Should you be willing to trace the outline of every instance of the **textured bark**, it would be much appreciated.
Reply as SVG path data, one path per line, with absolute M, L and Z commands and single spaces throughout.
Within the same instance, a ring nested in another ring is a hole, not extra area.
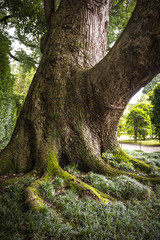
M 107 56 L 105 56 L 107 29 L 109 22 L 109 13 L 111 9 L 112 0 L 104 1 L 106 0 L 63 0 L 56 14 L 53 10 L 49 18 L 48 29 L 45 42 L 43 49 L 43 56 L 30 88 L 22 111 L 18 119 L 16 127 L 10 142 L 6 149 L 3 150 L 0 157 L 2 165 L 2 169 L 6 169 L 4 162 L 12 162 L 17 171 L 29 171 L 34 168 L 43 172 L 48 164 L 50 152 L 53 151 L 62 166 L 72 162 L 78 162 L 81 167 L 101 172 L 113 171 L 114 170 L 105 165 L 101 157 L 102 151 L 117 152 L 119 149 L 116 134 L 117 125 L 125 107 L 129 100 L 139 89 L 150 81 L 160 70 L 160 50 L 159 37 L 160 29 L 159 20 L 160 4 L 158 0 L 152 1 L 139 1 L 135 11 L 126 29 L 116 44 Z

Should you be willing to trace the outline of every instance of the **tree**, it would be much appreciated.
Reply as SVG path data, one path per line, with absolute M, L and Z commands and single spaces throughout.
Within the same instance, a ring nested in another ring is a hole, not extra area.
M 131 97 L 143 86 L 147 84 L 160 70 L 160 53 L 159 34 L 160 30 L 159 17 L 160 4 L 159 0 L 139 0 L 131 18 L 125 30 L 107 56 L 106 53 L 106 44 L 107 31 L 109 23 L 109 14 L 111 10 L 113 1 L 100 0 L 62 0 L 57 12 L 51 0 L 45 0 L 44 4 L 47 27 L 47 32 L 42 39 L 43 46 L 41 46 L 43 54 L 40 64 L 34 77 L 10 142 L 6 148 L 1 152 L 1 172 L 9 171 L 26 172 L 33 170 L 38 170 L 41 174 L 58 175 L 63 177 L 67 183 L 81 190 L 88 187 L 64 171 L 62 167 L 70 162 L 78 164 L 81 169 L 107 174 L 117 175 L 125 172 L 113 168 L 104 161 L 101 157 L 101 152 L 107 152 L 119 154 L 124 154 L 118 143 L 116 133 L 118 123 L 123 111 Z M 35 199 L 35 193 L 31 187 L 27 192 L 29 201 Z M 132 173 L 125 173 L 129 176 L 133 176 L 138 179 L 144 179 L 144 177 Z M 148 164 L 142 167 L 149 169 Z
M 157 136 L 159 139 L 160 141 L 160 83 L 158 83 L 153 90 L 153 92 L 151 96 L 150 97 L 151 102 L 153 106 L 152 111 L 151 120 L 155 128 L 155 132 Z
M 12 73 L 11 75 L 9 60 L 8 56 L 8 52 L 10 48 L 10 44 L 11 44 L 7 37 L 3 35 L 1 31 L 0 32 L 0 43 L 1 41 L 0 50 L 0 134 L 0 149 L 4 148 L 8 142 L 10 138 L 10 133 L 14 131 L 13 130 L 15 122 L 15 114 L 16 110 L 13 92 L 13 88 L 14 80 Z
M 30 70 L 32 68 L 36 68 L 39 62 L 40 56 L 40 50 L 39 45 L 40 39 L 46 29 L 43 5 L 41 0 L 30 0 L 24 1 L 20 0 L 14 1 L 16 0 L 6 0 L 0 2 L 0 26 L 1 30 L 6 37 L 12 42 L 17 41 L 21 44 L 18 50 L 10 48 L 8 53 L 12 60 L 20 62 L 26 68 Z M 24 52 L 24 46 L 29 52 L 29 53 L 25 50 Z
M 122 116 L 120 119 L 117 130 L 117 136 L 119 137 L 124 134 L 126 129 L 125 130 L 126 121 L 125 117 Z
M 14 76 L 15 81 L 14 82 L 13 90 L 16 104 L 17 110 L 17 115 L 18 117 L 21 110 L 25 99 L 31 82 L 33 78 L 35 71 L 33 68 L 31 70 L 25 71 L 24 67 L 23 67 L 19 65 L 14 65 L 13 64 L 12 69 Z
M 112 10 L 110 14 L 110 23 L 108 29 L 108 48 L 112 47 L 121 34 L 125 28 L 131 16 L 133 11 L 136 4 L 136 0 L 124 0 L 122 1 L 114 1 L 113 3 Z
M 152 104 L 143 102 L 139 103 L 134 106 L 135 108 L 139 108 L 143 110 L 149 117 L 150 118 L 151 118 L 152 108 Z
M 143 94 L 148 94 L 149 92 L 153 91 L 154 88 L 157 83 L 160 82 L 160 74 L 159 74 L 155 77 L 154 77 L 152 81 L 144 87 L 143 92 Z
M 140 108 L 136 105 L 137 106 L 133 107 L 127 117 L 126 122 L 127 132 L 130 136 L 134 136 L 135 141 L 137 142 L 138 137 L 139 137 L 144 140 L 145 140 L 145 137 L 149 134 L 149 130 L 151 130 L 151 122 L 149 116 L 144 110 Z M 139 103 L 138 105 L 140 105 Z

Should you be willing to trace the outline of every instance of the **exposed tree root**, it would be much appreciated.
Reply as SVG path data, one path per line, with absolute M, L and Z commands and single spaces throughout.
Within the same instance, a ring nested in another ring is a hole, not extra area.
M 126 158 L 132 163 L 135 168 L 136 169 L 146 173 L 150 173 L 153 167 L 147 163 L 146 163 L 143 161 L 135 158 L 129 155 L 124 151 L 121 149 L 120 154 Z M 159 167 L 158 167 L 157 168 L 159 171 L 160 169 Z
M 80 196 L 89 195 L 95 199 L 101 202 L 109 203 L 110 201 L 114 201 L 116 200 L 112 197 L 98 190 L 92 186 L 85 183 L 84 182 L 65 171 L 60 167 L 55 155 L 52 153 L 51 157 L 50 155 L 50 160 L 46 169 L 46 171 L 42 178 L 36 180 L 28 187 L 27 188 L 25 192 L 25 201 L 26 203 L 31 209 L 38 210 L 44 207 L 45 203 L 40 194 L 39 190 L 39 186 L 43 183 L 47 181 L 47 182 L 51 182 L 53 178 L 53 177 L 58 176 L 64 179 L 65 185 L 70 188 L 77 192 Z
M 45 170 L 44 169 L 44 174 L 41 178 L 37 179 L 38 173 L 35 171 L 33 171 L 20 178 L 12 179 L 7 181 L 0 184 L 3 187 L 9 184 L 14 183 L 25 177 L 31 176 L 33 180 L 32 184 L 26 188 L 25 195 L 25 203 L 35 210 L 38 210 L 44 207 L 45 203 L 39 191 L 39 187 L 42 183 L 46 182 L 51 182 L 54 177 L 57 176 L 63 178 L 66 186 L 69 187 L 75 191 L 81 196 L 85 195 L 89 195 L 95 199 L 101 202 L 109 203 L 110 201 L 114 201 L 116 200 L 112 197 L 83 182 L 62 169 L 59 164 L 56 156 L 53 151 L 48 155 L 48 163 Z M 100 158 L 95 161 L 87 161 L 88 165 L 93 172 L 95 172 L 107 175 L 115 176 L 122 175 L 126 175 L 136 179 L 137 180 L 145 182 L 149 181 L 153 183 L 160 183 L 160 178 L 153 178 L 137 175 L 139 174 L 128 172 L 122 171 L 112 167 L 108 164 L 104 160 Z M 121 155 L 129 159 L 138 169 L 142 170 L 146 173 L 148 173 L 152 170 L 151 166 L 141 161 L 135 159 L 131 157 L 122 151 Z
M 139 174 L 128 172 L 122 171 L 111 167 L 108 163 L 107 165 L 104 161 L 103 165 L 102 163 L 99 163 L 99 169 L 103 171 L 100 171 L 100 173 L 109 175 L 114 176 L 122 175 L 126 175 L 136 179 L 137 180 L 145 182 L 149 181 L 153 183 L 160 183 L 160 178 L 153 178 L 137 175 Z
M 135 173 L 128 172 L 120 170 L 117 169 L 111 166 L 107 163 L 106 163 L 104 159 L 98 159 L 95 161 L 89 161 L 87 162 L 91 170 L 91 171 L 106 175 L 114 176 L 125 175 L 129 176 L 143 182 L 149 182 L 147 181 L 157 184 L 155 183 L 160 183 L 160 178 L 152 178 L 139 175 Z M 153 167 L 148 164 L 144 163 L 144 162 L 133 158 L 122 151 L 121 154 L 131 162 L 132 162 L 136 169 L 140 170 L 141 172 L 150 173 Z M 94 165 L 91 163 L 94 162 Z
M 78 179 L 67 172 L 66 172 L 59 167 L 60 168 L 55 170 L 60 173 L 57 175 L 64 179 L 66 186 L 69 187 L 78 193 L 80 196 L 89 195 L 95 199 L 100 201 L 102 202 L 109 203 L 110 201 L 114 201 L 116 200 L 112 197 L 104 193 L 103 193 L 95 188 L 83 182 L 79 179 Z M 28 187 L 27 188 L 25 192 L 25 202 L 31 209 L 36 210 L 40 210 L 45 204 L 45 202 L 41 196 L 39 190 L 40 185 L 45 182 L 47 181 L 51 182 L 53 177 L 50 174 L 46 173 L 42 178 L 35 181 Z

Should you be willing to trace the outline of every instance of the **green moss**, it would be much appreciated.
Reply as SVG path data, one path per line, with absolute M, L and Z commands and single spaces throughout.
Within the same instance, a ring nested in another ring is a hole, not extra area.
M 36 188 L 35 188 L 32 186 L 31 186 L 27 188 L 25 192 L 25 200 L 26 198 L 25 202 L 31 209 L 35 211 L 39 211 L 43 206 L 44 208 L 44 203 L 43 198 L 42 200 L 39 196 L 39 193 Z
M 152 166 L 140 160 L 134 158 L 123 151 L 122 152 L 123 156 L 124 156 L 129 159 L 130 162 L 133 163 L 134 167 L 139 170 L 146 173 L 150 173 L 152 169 Z
M 25 192 L 25 199 L 26 199 L 25 203 L 30 206 L 32 210 L 37 211 L 41 210 L 44 206 L 45 204 L 43 199 L 41 198 L 39 190 L 39 186 L 46 181 L 48 181 L 50 179 L 48 175 L 47 175 L 42 178 L 35 181 L 28 187 L 27 188 Z
M 14 173 L 16 170 L 14 164 L 10 161 L 6 159 L 4 160 L 5 159 L 1 159 L 0 162 L 0 174 L 9 173 Z
M 53 150 L 49 152 L 48 161 L 46 168 L 47 173 L 51 176 L 59 174 L 60 168 L 57 158 L 57 157 L 54 151 Z
M 79 193 L 80 194 L 87 192 L 90 192 L 91 195 L 96 197 L 97 198 L 101 201 L 105 202 L 109 202 L 110 201 L 108 195 L 106 195 L 97 190 L 93 187 L 83 182 L 79 179 L 73 176 L 67 172 L 62 169 L 59 165 L 56 155 L 54 151 L 50 151 L 49 155 L 49 159 L 46 170 L 47 170 L 46 177 L 47 175 L 52 176 L 58 176 L 64 179 L 66 185 L 70 187 L 73 190 Z
M 129 164 L 133 164 L 134 168 L 137 169 L 137 170 L 148 174 L 149 173 L 151 172 L 152 168 L 152 166 L 148 164 L 143 161 L 136 159 L 129 155 L 127 153 L 120 149 L 118 153 L 114 154 L 115 153 L 111 154 L 113 153 L 106 154 L 102 154 L 102 157 L 108 161 L 109 160 L 114 160 L 118 162 L 125 162 Z
M 149 181 L 153 183 L 160 183 L 160 178 L 153 178 L 142 176 L 139 175 L 135 173 L 127 172 L 116 169 L 112 167 L 108 164 L 103 161 L 99 160 L 101 161 L 97 161 L 97 168 L 95 171 L 93 168 L 94 172 L 102 173 L 100 174 L 105 174 L 113 176 L 126 175 L 136 179 L 140 181 L 146 182 Z M 124 153 L 125 158 L 127 156 L 130 162 L 131 161 L 132 161 L 137 164 L 138 169 L 142 169 L 142 171 L 144 166 L 144 172 L 150 172 L 152 168 L 151 167 L 151 166 L 144 163 L 143 162 L 132 158 L 131 156 L 127 155 Z M 123 156 L 123 151 L 122 154 Z

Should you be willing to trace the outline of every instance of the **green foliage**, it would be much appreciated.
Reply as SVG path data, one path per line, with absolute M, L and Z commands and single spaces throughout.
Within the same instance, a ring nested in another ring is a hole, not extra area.
M 16 108 L 14 100 L 13 89 L 14 79 L 11 73 L 9 61 L 8 54 L 10 47 L 10 42 L 7 37 L 2 34 L 2 32 L 0 32 L 0 43 L 1 41 L 0 48 L 0 133 L 1 131 L 0 140 L 0 149 L 2 149 L 8 142 L 10 138 L 11 132 L 13 131 L 16 115 Z
M 17 33 L 23 36 L 25 35 L 27 37 L 27 41 L 28 43 L 29 36 L 26 35 L 33 33 L 32 34 L 32 38 L 36 39 L 41 35 L 42 35 L 45 30 L 45 22 L 43 5 L 41 0 L 29 0 L 25 1 L 19 0 L 6 0 L 1 2 L 1 8 L 3 8 L 3 14 L 5 17 L 5 14 L 8 15 L 7 12 L 12 17 L 11 21 L 8 22 L 11 24 L 11 27 L 15 27 L 17 31 Z M 25 38 L 24 41 L 26 41 Z
M 55 193 L 55 191 L 53 187 L 53 185 L 48 182 L 44 182 L 43 185 L 42 183 L 39 189 L 42 195 L 46 197 L 45 198 L 49 201 L 53 200 L 53 197 Z
M 13 91 L 14 93 L 17 110 L 17 115 L 19 115 L 20 111 L 22 108 L 24 101 L 29 89 L 29 87 L 33 78 L 35 71 L 33 68 L 29 70 L 26 71 L 23 66 L 19 65 L 14 65 L 13 64 L 12 69 L 14 76 L 15 82 L 14 80 Z
M 107 162 L 108 163 L 113 167 L 118 169 L 121 170 L 132 172 L 135 172 L 135 170 L 131 162 L 129 162 L 128 158 L 123 155 L 118 154 L 104 153 L 103 152 L 102 156 Z
M 125 28 L 131 16 L 133 11 L 136 4 L 136 0 L 115 0 L 114 2 L 110 16 L 110 23 L 108 31 L 108 48 L 111 48 L 119 37 Z
M 157 83 L 157 84 L 153 90 L 153 92 L 151 96 L 150 97 L 151 102 L 153 106 L 152 110 L 152 114 L 151 119 L 153 126 L 154 124 L 155 130 L 156 135 L 160 141 L 160 83 Z
M 127 132 L 130 136 L 134 136 L 135 141 L 137 141 L 138 137 L 142 139 L 146 139 L 144 138 L 150 133 L 151 127 L 151 123 L 149 115 L 141 108 L 137 106 L 136 106 L 132 108 L 127 117 L 126 122 Z
M 140 160 L 144 161 L 148 163 L 152 166 L 152 170 L 149 175 L 152 177 L 160 177 L 160 172 L 157 167 L 159 167 L 160 169 L 160 152 L 146 153 L 140 150 L 131 151 L 127 150 L 125 150 L 128 154 Z
M 39 62 L 41 53 L 40 52 L 39 44 L 38 43 L 36 47 L 35 45 L 35 49 L 34 47 L 31 52 L 27 52 L 22 49 L 16 50 L 15 53 L 16 57 L 20 63 L 21 67 L 23 67 L 23 71 L 26 72 L 32 71 L 30 70 L 32 69 L 36 70 Z
M 134 106 L 135 108 L 139 108 L 146 112 L 147 114 L 147 115 L 151 116 L 152 109 L 152 105 L 148 103 L 144 103 L 142 102 L 140 103 L 139 103 Z
M 18 1 L 12 0 L 8 0 L 4 1 L 1 1 L 0 5 L 0 9 L 3 9 L 3 11 L 0 11 L 0 20 L 7 16 L 8 16 L 8 20 L 0 22 L 0 27 L 4 34 L 8 35 L 8 37 L 12 42 L 17 41 L 21 44 L 20 49 L 16 50 L 12 54 L 10 48 L 10 55 L 14 60 L 18 61 L 22 64 L 29 70 L 32 68 L 37 68 L 41 54 L 39 45 L 40 39 L 46 30 L 46 28 L 43 5 L 41 0 L 29 0 L 25 1 L 19 0 Z
M 103 176 L 98 174 L 95 174 L 91 173 L 85 177 L 85 180 L 90 182 L 93 186 L 97 187 L 98 189 L 103 191 L 106 192 L 106 193 L 118 198 L 131 199 L 132 197 L 141 199 L 146 197 L 149 196 L 150 192 L 150 189 L 137 181 L 135 179 L 129 178 L 131 177 L 121 175 L 114 179 L 110 180 Z
M 65 166 L 64 169 L 66 171 L 75 176 L 79 176 L 80 171 L 78 170 L 78 166 L 76 165 L 67 165 L 69 166 Z
M 117 136 L 119 137 L 124 134 L 126 129 L 125 128 L 126 119 L 122 116 L 120 119 L 117 131 Z
M 0 40 L 4 41 L 4 46 L 2 43 L 3 48 L 0 47 L 0 102 L 0 129 L 1 133 L 0 140 L 0 148 L 1 150 L 4 146 L 5 147 L 9 140 L 13 131 L 16 120 L 21 110 L 26 96 L 35 71 L 33 68 L 31 70 L 27 71 L 21 66 L 12 65 L 12 70 L 13 74 L 11 74 L 8 56 L 7 54 L 9 50 L 8 51 L 9 45 L 8 47 L 9 42 L 7 38 L 5 37 L 2 38 L 3 35 L 0 35 Z
M 150 103 L 148 94 L 142 94 L 140 98 L 137 100 L 137 104 L 140 103 Z
M 143 94 L 148 94 L 149 92 L 153 91 L 154 88 L 157 83 L 160 82 L 160 74 L 159 74 L 155 77 L 154 77 L 152 81 L 144 87 L 143 92 Z
M 119 176 L 115 178 L 110 178 L 97 174 L 90 173 L 85 175 L 79 172 L 79 178 L 82 178 L 97 188 L 116 197 L 119 201 L 108 203 L 102 203 L 93 199 L 89 192 L 82 192 L 81 196 L 66 186 L 62 178 L 56 177 L 49 182 L 44 180 L 39 189 L 45 204 L 43 208 L 39 211 L 34 212 L 27 208 L 24 202 L 25 189 L 32 183 L 34 184 L 33 179 L 28 177 L 14 184 L 10 185 L 4 189 L 4 193 L 1 192 L 0 203 L 0 214 L 1 218 L 0 225 L 0 239 L 38 239 L 42 240 L 47 239 L 57 239 L 65 240 L 74 239 L 79 240 L 84 239 L 88 240 L 91 239 L 95 240 L 99 239 L 104 240 L 108 239 L 127 240 L 143 239 L 156 240 L 160 239 L 160 234 L 159 230 L 160 226 L 159 220 L 160 202 L 159 196 L 160 192 L 159 186 L 155 186 L 152 190 L 152 185 L 146 186 L 131 178 L 126 176 Z M 120 156 L 115 157 L 120 161 L 122 160 Z M 74 172 L 76 172 L 76 166 L 74 166 Z M 113 157 L 111 154 L 108 158 Z M 145 162 L 147 157 L 146 153 Z
M 71 190 L 67 190 L 55 195 L 54 204 L 64 217 L 70 224 L 75 230 L 74 235 L 75 239 L 95 239 L 93 240 L 102 239 L 117 239 L 119 240 L 124 239 L 128 240 L 143 239 L 158 240 L 159 236 L 159 223 L 157 213 L 158 208 L 159 210 L 159 201 L 156 197 L 141 201 L 136 201 L 133 197 L 130 201 L 122 202 L 118 202 L 106 204 L 101 204 L 95 201 L 88 197 L 84 197 L 80 198 Z M 140 184 L 140 188 L 137 183 L 136 187 L 134 187 L 134 181 L 122 177 L 122 180 L 118 179 L 117 182 L 119 181 L 119 185 L 123 184 L 129 188 L 129 192 L 132 196 L 132 192 L 136 193 L 136 188 L 140 197 L 143 191 L 148 197 L 148 188 L 143 189 L 143 188 Z M 103 181 L 103 176 L 99 175 L 99 178 L 102 178 L 101 184 Z M 118 188 L 115 183 L 116 193 Z M 120 188 L 123 189 L 123 186 Z
M 130 154 L 132 156 L 144 161 L 148 162 L 148 163 L 153 165 L 157 167 L 160 167 L 160 152 L 157 152 L 147 153 L 140 150 L 131 151 L 127 150 L 126 150 L 128 154 Z
M 57 189 L 63 188 L 65 184 L 64 181 L 64 179 L 60 177 L 56 176 L 53 183 L 54 188 Z
M 69 226 L 63 223 L 59 216 L 46 205 L 40 212 L 33 212 L 27 209 L 24 202 L 24 192 L 26 187 L 30 185 L 31 181 L 30 179 L 26 179 L 14 185 L 10 185 L 7 190 L 0 199 L 0 214 L 1 218 L 0 225 L 0 239 L 10 239 L 14 240 L 21 239 L 46 239 L 47 237 L 53 239 L 69 239 L 73 234 L 72 228 Z

